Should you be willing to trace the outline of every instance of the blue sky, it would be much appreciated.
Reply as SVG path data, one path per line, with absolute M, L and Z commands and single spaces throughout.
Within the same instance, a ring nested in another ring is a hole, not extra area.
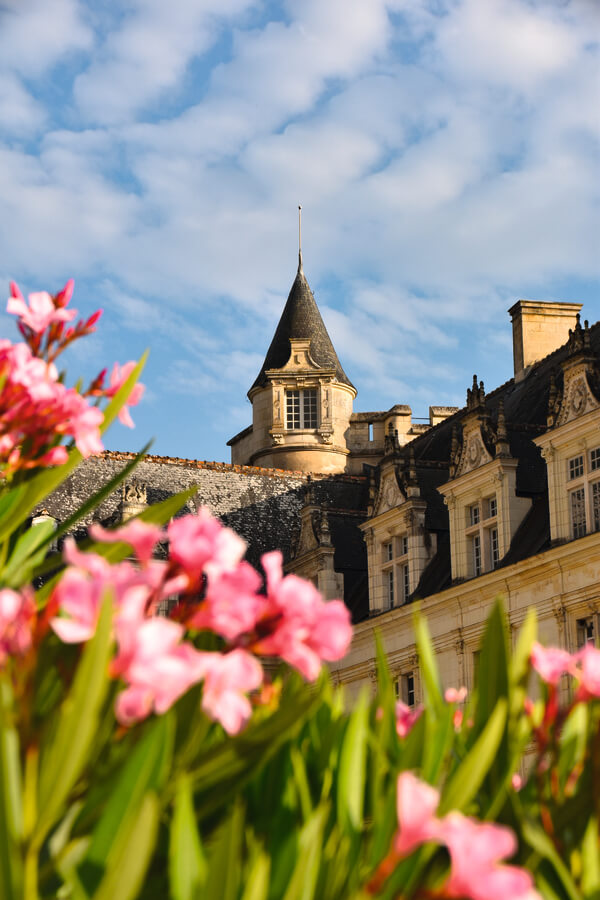
M 585 318 L 600 318 L 598 216 L 600 127 L 599 4 L 594 0 L 295 0 L 280 3 L 245 0 L 0 0 L 0 278 L 17 280 L 24 290 L 57 289 L 71 276 L 77 281 L 73 304 L 81 311 L 106 310 L 97 335 L 73 350 L 69 363 L 72 375 L 131 359 L 150 346 L 146 398 L 134 415 L 134 433 L 115 425 L 106 442 L 113 449 L 136 449 L 154 435 L 153 453 L 228 461 L 227 439 L 251 422 L 251 407 L 245 396 L 261 365 L 297 268 L 297 203 L 303 203 L 303 265 L 343 366 L 358 389 L 357 412 L 409 402 L 415 417 L 426 417 L 429 405 L 462 405 L 474 371 L 491 389 L 513 375 L 509 308 L 519 298 L 582 301 Z M 9 337 L 15 331 L 5 316 L 0 333 Z

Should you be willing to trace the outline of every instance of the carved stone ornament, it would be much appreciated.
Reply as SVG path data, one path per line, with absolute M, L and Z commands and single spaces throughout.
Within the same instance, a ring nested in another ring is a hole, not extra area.
M 483 465 L 492 459 L 484 444 L 479 427 L 467 434 L 465 434 L 461 456 L 456 469 L 455 479 Z
M 279 445 L 283 444 L 284 439 L 284 435 L 281 433 L 273 433 L 272 436 L 272 441 L 274 445 Z
M 144 483 L 127 483 L 122 485 L 122 499 L 124 503 L 137 505 L 142 504 L 147 504 L 147 485 Z
M 556 419 L 555 427 L 561 426 L 583 415 L 592 410 L 598 409 L 600 405 L 592 393 L 588 382 L 585 361 L 580 364 L 566 370 L 564 374 L 564 384 L 560 411 Z
M 332 432 L 328 431 L 320 430 L 319 435 L 321 443 L 329 445 L 333 444 L 333 436 Z
M 393 470 L 381 481 L 377 504 L 373 515 L 378 515 L 386 511 L 397 507 L 405 502 L 405 498 L 400 489 L 397 482 L 395 473 Z

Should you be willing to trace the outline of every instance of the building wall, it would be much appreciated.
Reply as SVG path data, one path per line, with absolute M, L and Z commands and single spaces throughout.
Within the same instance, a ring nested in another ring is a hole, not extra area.
M 577 621 L 600 616 L 600 533 L 594 533 L 508 567 L 491 572 L 421 600 L 417 607 L 427 619 L 444 687 L 474 686 L 475 655 L 478 650 L 487 618 L 497 597 L 502 597 L 507 613 L 513 646 L 529 607 L 535 607 L 539 625 L 539 640 L 545 644 L 562 646 L 573 652 L 577 647 Z M 415 605 L 410 603 L 356 625 L 351 649 L 344 659 L 331 665 L 335 680 L 346 685 L 348 700 L 352 702 L 363 685 L 374 685 L 375 665 L 375 629 L 381 635 L 392 673 L 396 678 L 407 672 L 415 672 L 416 702 L 422 701 L 422 687 L 419 676 L 413 625 Z

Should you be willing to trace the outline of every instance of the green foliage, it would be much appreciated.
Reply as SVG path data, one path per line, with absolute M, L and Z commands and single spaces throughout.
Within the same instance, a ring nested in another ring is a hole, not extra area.
M 426 707 L 405 738 L 397 735 L 395 693 L 381 641 L 377 637 L 378 684 L 374 698 L 365 689 L 352 704 L 324 675 L 316 685 L 306 685 L 299 676 L 280 671 L 274 677 L 271 705 L 257 706 L 247 728 L 233 739 L 201 711 L 201 686 L 193 687 L 167 714 L 126 729 L 116 727 L 113 709 L 115 689 L 108 670 L 112 652 L 111 597 L 106 596 L 95 636 L 80 650 L 47 638 L 24 680 L 11 679 L 10 664 L 0 669 L 0 898 L 10 900 L 42 898 L 180 900 L 350 900 L 415 898 L 438 889 L 448 872 L 448 852 L 432 843 L 389 866 L 389 854 L 397 827 L 396 788 L 399 773 L 409 770 L 440 790 L 439 816 L 452 810 L 512 827 L 520 845 L 515 862 L 530 869 L 543 896 L 552 900 L 597 900 L 600 896 L 600 711 L 597 703 L 575 704 L 539 757 L 527 759 L 534 727 L 524 708 L 530 675 L 530 652 L 536 636 L 535 613 L 528 615 L 511 655 L 502 601 L 494 605 L 483 637 L 477 687 L 459 719 L 456 705 L 446 702 L 427 625 L 421 615 L 415 615 L 415 636 Z M 41 575 L 47 582 L 37 592 L 38 606 L 43 608 L 60 573 L 61 557 L 45 555 L 56 534 L 45 523 L 28 529 L 23 526 L 31 512 L 80 461 L 79 452 L 72 448 L 66 465 L 24 476 L 0 493 L 0 586 L 17 589 Z M 62 526 L 58 536 L 70 530 L 128 476 L 143 454 L 139 455 Z M 195 492 L 193 488 L 142 512 L 139 519 L 158 524 L 168 522 Z M 141 362 L 105 412 L 106 426 L 117 415 L 141 370 Z M 129 545 L 87 543 L 83 545 L 115 563 L 129 554 Z M 527 781 L 519 793 L 512 786 L 512 777 L 519 772 Z

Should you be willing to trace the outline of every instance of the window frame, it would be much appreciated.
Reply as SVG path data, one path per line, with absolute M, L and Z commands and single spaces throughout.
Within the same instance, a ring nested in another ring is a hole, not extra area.
M 595 532 L 600 531 L 600 444 L 566 458 L 567 492 L 567 514 L 570 538 L 574 540 Z
M 466 526 L 465 533 L 468 549 L 468 569 L 470 577 L 477 577 L 496 568 L 500 561 L 500 535 L 497 494 L 494 493 L 481 498 L 474 503 L 468 503 L 465 508 L 466 512 Z
M 319 392 L 317 386 L 308 388 L 286 388 L 284 392 L 285 412 L 285 430 L 293 432 L 298 431 L 316 430 L 319 426 Z

